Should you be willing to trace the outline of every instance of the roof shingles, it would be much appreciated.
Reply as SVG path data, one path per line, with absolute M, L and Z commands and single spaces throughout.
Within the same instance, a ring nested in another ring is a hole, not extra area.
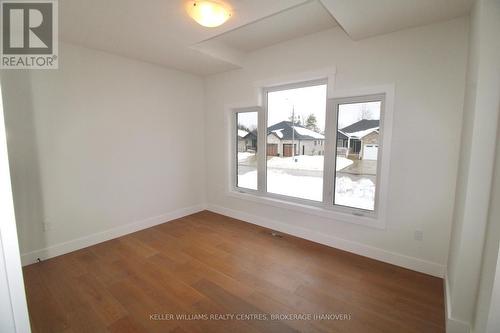
M 297 124 L 293 125 L 291 121 L 283 121 L 268 127 L 268 134 L 280 132 L 281 134 L 280 139 L 285 140 L 292 140 L 293 137 L 296 140 L 325 140 L 324 135 L 321 134 L 308 129 L 302 126 Z
M 371 129 L 375 129 L 379 127 L 380 120 L 373 120 L 363 119 L 359 121 L 341 129 L 342 132 L 348 134 L 354 133 Z

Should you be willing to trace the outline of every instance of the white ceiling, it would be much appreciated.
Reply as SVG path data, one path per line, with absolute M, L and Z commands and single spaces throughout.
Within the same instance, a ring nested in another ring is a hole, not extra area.
M 475 0 L 321 0 L 327 9 L 332 12 L 339 23 L 349 35 L 352 38 L 356 40 L 404 29 L 446 20 L 461 16 L 468 13 Z
M 185 7 L 186 0 L 65 0 L 59 2 L 60 20 L 59 37 L 64 41 L 114 53 L 141 60 L 197 74 L 205 75 L 236 68 L 235 64 L 213 57 L 208 56 L 190 47 L 193 45 L 221 33 L 270 15 L 305 1 L 303 0 L 227 0 L 233 9 L 232 18 L 223 26 L 216 28 L 206 28 L 199 25 L 186 14 Z
M 224 33 L 198 44 L 199 45 L 208 42 L 215 42 L 223 44 L 240 52 L 250 52 L 288 40 L 300 37 L 317 32 L 332 28 L 338 25 L 334 18 L 325 8 L 320 1 L 310 1 L 301 4 L 235 29 Z
M 287 40 L 334 27 L 338 22 L 351 37 L 356 39 L 447 19 L 467 13 L 473 0 L 286 0 L 220 0 L 231 7 L 233 15 L 227 23 L 218 28 L 205 28 L 193 21 L 185 12 L 185 0 L 65 0 L 59 2 L 60 18 L 60 38 L 64 41 L 137 59 L 201 75 L 206 75 L 239 68 L 242 58 L 249 52 Z

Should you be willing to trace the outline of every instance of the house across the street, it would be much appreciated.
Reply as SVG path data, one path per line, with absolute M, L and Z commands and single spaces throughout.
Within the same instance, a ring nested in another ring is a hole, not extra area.
M 257 148 L 257 136 L 255 131 L 248 131 L 240 129 L 238 129 L 238 152 L 256 152 Z
M 346 150 L 348 154 L 356 158 L 368 160 L 377 160 L 379 140 L 379 120 L 372 120 L 364 119 L 359 121 L 337 131 L 337 151 Z
M 268 127 L 267 142 L 267 156 L 277 156 L 288 157 L 300 155 L 324 155 L 324 143 L 325 139 L 324 135 L 297 124 L 293 125 L 291 121 L 283 121 Z

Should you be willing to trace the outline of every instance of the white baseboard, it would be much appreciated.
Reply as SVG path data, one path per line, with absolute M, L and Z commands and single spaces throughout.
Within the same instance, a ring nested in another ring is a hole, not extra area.
M 36 262 L 38 257 L 43 260 L 64 254 L 106 241 L 112 239 L 141 230 L 186 216 L 204 210 L 206 206 L 203 204 L 182 208 L 168 213 L 120 226 L 100 232 L 54 245 L 41 249 L 21 254 L 21 262 L 23 266 Z
M 370 246 L 303 228 L 257 216 L 221 206 L 210 204 L 202 204 L 180 209 L 167 213 L 100 232 L 54 245 L 41 249 L 21 254 L 21 261 L 23 266 L 36 262 L 38 257 L 43 260 L 64 254 L 144 229 L 195 213 L 207 209 L 213 212 L 221 214 L 292 235 L 343 250 L 406 268 L 438 277 L 444 277 L 444 266 L 439 264 L 412 257 L 407 256 Z
M 470 325 L 464 321 L 453 318 L 451 312 L 451 302 L 449 286 L 448 277 L 445 273 L 445 276 L 443 280 L 445 293 L 445 313 L 446 319 L 445 317 L 446 331 L 448 333 L 470 333 Z
M 445 267 L 440 264 L 392 252 L 378 248 L 314 231 L 269 219 L 256 216 L 251 214 L 212 204 L 208 204 L 207 209 L 213 212 L 217 213 L 275 230 L 332 247 L 388 263 L 441 278 L 444 277 Z

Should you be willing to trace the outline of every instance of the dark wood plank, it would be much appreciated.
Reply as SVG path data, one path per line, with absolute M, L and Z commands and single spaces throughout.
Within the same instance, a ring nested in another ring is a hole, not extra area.
M 437 278 L 366 258 L 287 235 L 281 238 L 270 237 L 270 230 L 210 212 L 205 211 L 23 268 L 33 332 L 253 332 L 411 332 L 444 332 L 444 304 L 442 280 Z M 183 320 L 179 319 L 151 320 L 153 314 L 184 315 L 258 314 L 268 319 L 273 314 L 350 314 L 350 320 L 287 320 Z

